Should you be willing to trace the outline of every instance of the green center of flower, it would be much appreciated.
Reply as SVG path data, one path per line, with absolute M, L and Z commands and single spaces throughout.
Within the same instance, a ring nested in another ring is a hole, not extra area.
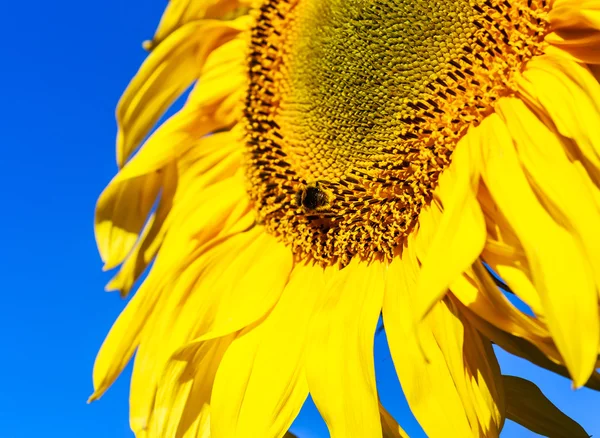
M 546 0 L 512 2 L 502 1 L 317 0 L 281 1 L 269 0 L 262 7 L 252 34 L 252 50 L 249 61 L 249 86 L 246 106 L 249 191 L 261 223 L 293 248 L 300 258 L 310 257 L 324 263 L 346 263 L 356 255 L 366 259 L 390 258 L 415 225 L 421 208 L 430 201 L 440 173 L 447 167 L 458 140 L 492 111 L 495 100 L 513 93 L 512 78 L 532 56 L 541 53 L 546 27 Z
M 447 62 L 464 55 L 462 48 L 467 42 L 467 35 L 473 34 L 476 28 L 472 22 L 473 10 L 466 1 L 401 1 L 335 0 L 299 2 L 293 27 L 293 55 L 284 70 L 289 82 L 289 93 L 282 101 L 281 114 L 290 118 L 291 145 L 302 154 L 305 144 L 311 144 L 318 154 L 304 158 L 312 178 L 339 178 L 354 167 L 356 160 L 380 161 L 387 159 L 383 151 L 403 143 L 400 137 L 404 131 L 410 132 L 420 109 L 417 105 L 432 97 L 427 85 L 457 68 Z

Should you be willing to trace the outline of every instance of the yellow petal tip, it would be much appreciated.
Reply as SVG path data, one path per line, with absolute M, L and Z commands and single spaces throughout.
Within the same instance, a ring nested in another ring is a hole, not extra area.
M 142 42 L 142 46 L 144 50 L 149 51 L 150 51 L 154 48 L 154 44 L 155 45 L 153 40 L 146 40 Z
M 86 403 L 89 404 L 99 399 L 102 395 L 103 394 L 98 391 L 96 391 L 91 395 L 89 397 Z

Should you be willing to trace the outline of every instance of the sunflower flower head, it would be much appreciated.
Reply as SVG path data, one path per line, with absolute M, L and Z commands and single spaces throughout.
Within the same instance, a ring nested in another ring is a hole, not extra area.
M 586 431 L 559 411 L 532 382 L 501 373 L 492 344 L 572 380 L 575 387 L 598 388 L 600 257 L 600 81 L 600 0 L 171 0 L 152 40 L 144 43 L 149 55 L 118 104 L 117 173 L 97 201 L 96 237 L 106 270 L 121 266 L 107 288 L 127 295 L 145 271 L 149 272 L 115 323 L 98 354 L 94 370 L 95 400 L 110 386 L 135 353 L 130 402 L 131 427 L 138 437 L 283 437 L 310 393 L 333 437 L 407 437 L 378 399 L 372 343 L 381 314 L 398 378 L 413 413 L 429 437 L 498 437 L 507 417 L 542 435 L 586 438 Z M 190 86 L 194 86 L 183 108 L 148 135 L 166 109 Z M 514 294 L 533 311 L 524 314 L 505 295 Z
M 250 195 L 267 230 L 280 238 L 302 257 L 309 257 L 327 264 L 338 260 L 345 266 L 355 255 L 364 259 L 390 259 L 417 223 L 422 207 L 430 202 L 440 174 L 450 163 L 452 152 L 469 127 L 477 125 L 492 112 L 496 100 L 515 92 L 514 77 L 534 55 L 541 54 L 547 27 L 545 2 L 524 4 L 441 1 L 407 1 L 351 1 L 305 2 L 269 1 L 258 11 L 257 26 L 251 31 L 249 89 L 245 109 L 249 163 Z

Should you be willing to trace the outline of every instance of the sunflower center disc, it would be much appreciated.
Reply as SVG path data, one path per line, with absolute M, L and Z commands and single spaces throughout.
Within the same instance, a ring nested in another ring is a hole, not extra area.
M 367 259 L 390 258 L 414 226 L 421 208 L 430 201 L 440 173 L 447 167 L 458 140 L 493 110 L 495 100 L 514 93 L 513 77 L 531 57 L 541 53 L 546 29 L 547 0 L 296 0 L 267 0 L 261 8 L 252 32 L 246 112 L 249 192 L 261 223 L 292 248 L 299 258 L 312 258 L 322 263 L 347 263 L 354 255 Z

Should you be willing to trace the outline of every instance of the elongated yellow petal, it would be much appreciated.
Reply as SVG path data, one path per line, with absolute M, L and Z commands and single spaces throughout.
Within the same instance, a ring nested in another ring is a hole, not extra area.
M 158 297 L 149 287 L 142 286 L 121 313 L 103 343 L 94 363 L 93 376 L 94 393 L 90 397 L 88 402 L 97 400 L 115 380 L 125 367 L 131 358 L 141 339 L 141 333 L 146 320 L 153 310 Z
M 244 252 L 226 266 L 210 266 L 203 277 L 199 279 L 198 287 L 202 291 L 189 297 L 188 305 L 195 310 L 194 314 L 197 319 L 197 336 L 202 339 L 209 339 L 227 334 L 248 326 L 263 316 L 278 300 L 288 280 L 293 264 L 292 252 L 261 228 L 256 226 L 257 237 L 255 247 L 244 248 Z M 194 318 L 190 313 L 189 318 Z
M 202 33 L 203 23 L 195 22 L 187 25 L 174 34 L 157 50 L 148 57 L 124 93 L 117 108 L 117 119 L 120 127 L 117 138 L 117 158 L 119 167 L 123 167 L 124 163 L 168 107 L 197 77 L 199 72 L 194 55 Z
M 230 67 L 230 74 L 223 78 L 219 77 L 209 78 L 198 83 L 190 94 L 187 105 L 177 113 L 162 124 L 149 138 L 140 150 L 116 177 L 118 181 L 124 181 L 130 178 L 143 175 L 161 168 L 170 161 L 186 152 L 200 138 L 216 129 L 229 125 L 232 122 L 221 114 L 220 106 L 226 106 L 227 112 L 231 112 L 231 103 L 226 103 L 228 98 L 233 96 L 235 101 L 239 99 L 239 92 L 244 80 L 241 69 L 236 68 L 232 74 Z M 220 51 L 215 51 L 212 56 L 219 60 Z
M 108 269 L 121 263 L 133 247 L 159 190 L 162 179 L 163 168 L 192 147 L 198 144 L 198 139 L 219 125 L 211 117 L 204 115 L 205 109 L 201 106 L 199 110 L 181 111 L 163 124 L 150 138 L 144 146 L 136 155 L 113 179 L 99 198 L 96 210 L 96 238 L 101 255 Z M 238 152 L 219 163 L 211 174 L 213 180 L 229 176 L 233 171 L 232 166 L 238 165 L 240 156 Z M 207 185 L 206 179 L 198 179 L 197 184 Z
M 554 28 L 572 27 L 585 30 L 590 29 L 600 29 L 600 5 L 597 0 L 555 0 L 552 5 L 552 9 L 550 15 L 551 19 L 551 23 Z M 579 20 L 583 21 L 580 24 Z
M 175 437 L 183 436 L 186 429 L 193 427 L 195 423 L 206 421 L 207 414 L 209 410 L 214 379 L 223 355 L 232 342 L 234 334 L 226 337 L 202 342 L 193 342 L 178 350 L 167 363 L 158 383 L 157 390 L 147 432 L 149 438 Z
M 151 215 L 140 236 L 117 274 L 107 286 L 107 290 L 120 290 L 122 295 L 126 295 L 136 280 L 154 257 L 160 246 L 166 230 L 175 229 L 180 232 L 179 228 L 185 219 L 181 217 L 195 215 L 200 199 L 205 199 L 211 192 L 203 193 L 208 186 L 232 176 L 240 168 L 241 154 L 236 140 L 238 134 L 227 131 L 200 139 L 194 147 L 187 151 L 172 165 L 166 167 L 162 191 L 159 204 L 155 213 Z M 196 229 L 203 219 L 194 217 Z M 228 184 L 219 187 L 226 192 L 221 195 L 227 195 Z M 243 181 L 239 181 L 239 189 L 243 186 Z M 219 229 L 218 225 L 210 229 Z
M 200 178 L 195 181 L 200 187 L 196 190 L 192 190 L 195 186 L 190 185 L 173 207 L 170 217 L 170 229 L 161 248 L 161 254 L 175 266 L 184 268 L 206 251 L 205 246 L 217 242 L 224 237 L 238 233 L 252 225 L 253 221 L 246 218 L 249 208 L 249 202 L 243 186 L 241 175 L 236 175 L 205 187 Z
M 569 379 L 570 375 L 564 364 L 555 346 L 551 341 L 535 345 L 525 340 L 505 332 L 492 325 L 475 315 L 471 314 L 465 309 L 464 314 L 475 327 L 486 337 L 509 353 L 519 357 L 523 358 L 532 363 Z M 600 374 L 596 370 L 585 385 L 586 387 L 600 391 Z
M 374 263 L 369 266 L 364 262 L 354 259 L 350 264 L 341 270 L 336 267 L 326 267 L 327 284 L 321 295 L 312 323 L 308 345 L 306 371 L 310 391 L 316 405 L 328 426 L 332 438 L 341 438 L 382 437 L 374 370 L 373 343 L 376 326 L 382 303 L 384 283 L 383 266 L 379 263 Z
M 598 185 L 600 174 L 600 139 L 595 133 L 595 129 L 600 123 L 600 86 L 589 70 L 584 66 L 571 61 L 562 60 L 551 56 L 544 56 L 531 61 L 517 83 L 520 92 L 527 103 L 533 106 L 540 115 L 549 117 L 556 126 L 557 131 L 563 136 L 574 141 L 575 150 L 567 150 L 570 161 L 582 160 L 583 164 Z M 546 153 L 547 161 L 551 156 L 556 164 L 557 153 L 553 152 L 549 157 Z M 556 135 L 553 131 L 554 138 L 553 143 L 557 143 Z
M 553 4 L 548 17 L 553 32 L 546 36 L 546 41 L 551 44 L 546 50 L 547 53 L 560 54 L 567 54 L 580 61 L 596 64 L 600 63 L 600 52 L 598 48 L 600 44 L 600 4 L 595 0 L 555 0 Z
M 490 194 L 485 185 L 481 185 L 478 194 L 478 198 L 485 216 L 488 233 L 485 246 L 481 257 L 508 285 L 511 291 L 527 304 L 538 317 L 543 317 L 543 311 L 539 296 L 533 284 L 531 273 L 525 252 L 516 234 L 498 207 L 493 201 Z
M 473 270 L 470 270 L 451 285 L 450 289 L 462 304 L 487 321 L 507 332 L 530 340 L 534 342 L 539 341 L 544 342 L 550 339 L 550 334 L 546 327 L 540 321 L 521 312 L 505 297 L 495 284 L 479 260 L 473 264 Z
M 420 320 L 446 292 L 449 285 L 456 278 L 476 260 L 484 247 L 486 232 L 484 217 L 476 197 L 478 185 L 478 164 L 475 159 L 479 154 L 472 152 L 477 146 L 478 129 L 473 129 L 459 144 L 453 156 L 453 162 L 440 179 L 437 195 L 442 203 L 442 213 L 438 221 L 434 221 L 430 226 L 434 231 L 423 230 L 431 235 L 430 242 L 418 244 L 418 255 L 422 265 L 419 275 L 413 319 Z M 429 215 L 436 206 L 432 205 L 429 210 L 424 210 L 420 216 Z M 424 227 L 422 223 L 420 233 Z M 416 239 L 423 240 L 420 236 Z
M 181 174 L 180 182 L 182 189 L 177 192 L 173 209 L 173 215 L 178 217 L 183 214 L 187 214 L 186 210 L 192 209 L 194 203 L 193 199 L 201 197 L 204 192 L 210 189 L 212 185 L 216 185 L 221 182 L 229 178 L 234 178 L 239 187 L 243 187 L 244 182 L 241 177 L 240 167 L 242 160 L 242 151 L 231 148 L 223 147 L 222 151 L 191 165 L 187 171 Z
M 212 400 L 213 412 L 211 427 L 213 437 L 280 437 L 287 430 L 299 411 L 308 394 L 304 362 L 308 324 L 314 312 L 316 302 L 324 286 L 323 269 L 317 266 L 297 265 L 281 297 L 269 315 L 256 326 L 244 330 L 233 342 L 227 351 L 217 374 Z
M 518 99 L 503 101 L 498 111 L 506 118 L 508 127 L 516 141 L 519 158 L 530 179 L 533 188 L 541 200 L 546 204 L 546 208 L 556 221 L 569 231 L 583 253 L 586 266 L 592 271 L 596 286 L 600 287 L 600 234 L 597 230 L 600 219 L 600 210 L 595 205 L 594 196 L 576 168 L 569 159 L 556 135 L 552 132 Z M 556 178 L 557 171 L 562 177 L 560 181 Z M 596 121 L 600 124 L 600 110 Z M 517 117 L 510 117 L 515 113 Z
M 197 139 L 202 137 L 220 126 L 211 116 L 206 115 L 206 108 L 200 107 L 195 109 L 184 109 L 177 113 L 166 121 L 149 138 L 144 145 L 116 176 L 114 181 L 121 183 L 133 178 L 142 176 L 160 169 L 196 144 Z
M 248 231 L 229 238 L 202 255 L 190 255 L 190 262 L 184 271 L 175 279 L 171 280 L 169 294 L 161 308 L 161 314 L 154 322 L 146 340 L 140 347 L 136 356 L 132 380 L 131 415 L 140 424 L 144 424 L 150 413 L 150 395 L 154 392 L 158 374 L 173 352 L 193 339 L 206 340 L 238 331 L 264 317 L 277 301 L 288 279 L 292 262 L 292 255 L 288 248 L 278 242 L 259 226 Z
M 214 147 L 212 143 L 216 143 L 221 146 L 219 150 L 205 153 L 194 160 L 177 160 L 177 179 L 171 177 L 171 165 L 166 168 L 165 180 L 157 210 L 150 217 L 137 241 L 119 271 L 106 287 L 107 290 L 120 290 L 122 295 L 127 295 L 131 287 L 151 261 L 162 244 L 165 233 L 169 230 L 178 234 L 178 238 L 183 241 L 187 238 L 192 240 L 194 233 L 202 233 L 208 240 L 211 232 L 218 234 L 224 224 L 219 220 L 230 218 L 235 221 L 239 219 L 240 215 L 231 215 L 229 210 L 220 210 L 217 205 L 216 211 L 208 214 L 202 203 L 206 198 L 211 199 L 213 193 L 224 201 L 230 199 L 230 193 L 236 199 L 230 205 L 241 212 L 249 211 L 248 201 L 243 195 L 243 181 L 238 177 L 230 179 L 239 170 L 241 154 L 236 145 L 212 141 L 214 137 L 231 139 L 232 134 L 228 132 L 208 137 L 199 142 L 197 149 L 201 150 L 206 147 Z M 213 216 L 212 226 L 208 226 L 204 223 Z M 196 244 L 204 239 L 193 239 Z M 214 188 L 207 189 L 214 184 L 218 185 Z M 184 225 L 193 229 L 182 229 Z
M 517 254 L 514 248 L 504 242 L 498 241 L 489 238 L 486 242 L 486 246 L 482 254 L 483 259 L 502 279 L 519 298 L 525 302 L 538 317 L 543 317 L 543 311 L 539 296 L 533 284 L 531 277 L 531 273 L 525 256 L 521 253 Z
M 193 225 L 185 222 L 175 222 L 179 226 L 178 232 L 166 237 L 161 252 L 147 278 L 114 324 L 98 354 L 94 368 L 94 384 L 95 392 L 91 400 L 98 398 L 118 376 L 131 357 L 140 340 L 141 333 L 146 324 L 152 324 L 150 318 L 155 306 L 166 286 L 181 274 L 187 267 L 185 259 L 186 250 L 193 253 L 194 249 L 201 248 L 206 242 L 222 233 L 228 233 L 235 231 L 232 227 L 242 216 L 245 211 L 234 211 L 244 202 L 245 194 L 239 180 L 230 179 L 212 187 L 196 199 L 196 205 L 188 205 L 189 218 L 194 221 Z M 234 220 L 234 224 L 229 222 L 230 217 Z M 198 226 L 202 232 L 198 232 Z
M 200 139 L 196 145 L 177 158 L 177 166 L 181 188 L 178 193 L 185 193 L 191 190 L 189 187 L 199 182 L 197 180 L 207 173 L 230 155 L 243 151 L 242 145 L 238 142 L 242 135 L 237 131 L 225 131 L 213 133 Z
M 122 262 L 132 249 L 158 193 L 162 169 L 197 143 L 198 139 L 218 128 L 231 125 L 239 116 L 239 111 L 240 93 L 244 84 L 243 66 L 239 56 L 240 41 L 230 41 L 212 52 L 206 62 L 206 77 L 192 91 L 187 105 L 152 134 L 141 149 L 124 167 L 104 191 L 99 200 L 96 211 L 96 237 L 101 255 L 106 264 L 106 269 L 113 268 Z M 137 208 L 131 206 L 142 201 L 146 202 Z
M 204 107 L 209 109 L 215 119 L 221 122 L 222 126 L 228 126 L 231 122 L 220 114 L 219 106 L 228 106 L 221 103 L 227 96 L 236 95 L 238 107 L 236 122 L 241 114 L 239 110 L 243 107 L 240 103 L 243 96 L 244 87 L 246 83 L 246 70 L 245 59 L 242 55 L 245 50 L 244 40 L 239 37 L 226 42 L 213 51 L 207 59 L 201 74 L 201 80 L 197 81 L 192 89 L 184 107 Z
M 410 239 L 401 259 L 395 259 L 388 268 L 387 284 L 383 308 L 383 319 L 394 364 L 405 395 L 413 413 L 429 437 L 444 436 L 447 430 L 452 430 L 458 436 L 470 436 L 471 432 L 468 420 L 454 384 L 445 366 L 441 369 L 440 357 L 432 358 L 429 344 L 431 335 L 424 336 L 418 341 L 416 329 L 412 321 L 412 312 L 414 308 L 414 288 L 416 284 L 418 273 L 417 259 L 414 246 L 414 239 Z M 423 355 L 418 342 L 423 342 L 428 354 L 427 360 Z
M 527 380 L 518 377 L 505 375 L 502 379 L 506 394 L 507 404 L 507 417 L 532 431 L 541 435 L 556 438 L 588 438 L 589 436 L 581 426 L 563 413 L 553 404 L 549 401 L 535 384 Z
M 447 301 L 437 304 L 423 321 L 416 328 L 412 320 L 415 298 L 415 285 L 418 274 L 417 258 L 410 240 L 402 258 L 395 259 L 389 266 L 383 313 L 385 327 L 395 368 L 412 411 L 429 437 L 446 437 L 450 429 L 454 435 L 463 437 L 498 436 L 503 423 L 503 399 L 501 387 L 497 386 L 499 369 L 489 343 L 458 317 L 456 309 Z
M 504 398 L 499 380 L 500 370 L 490 342 L 484 338 L 465 321 L 461 320 L 460 315 L 453 303 L 447 301 L 437 306 L 429 322 L 433 336 L 445 360 L 470 422 L 472 433 L 476 436 L 497 437 L 502 427 L 504 420 Z M 429 354 L 426 348 L 424 354 Z
M 162 146 L 168 142 L 183 151 L 193 145 L 196 139 L 214 128 L 214 123 L 196 125 L 197 114 L 192 115 L 180 113 L 172 118 L 163 125 L 140 151 L 111 182 L 102 193 L 96 206 L 95 231 L 98 248 L 102 258 L 105 262 L 105 269 L 110 269 L 121 263 L 133 247 L 153 205 L 162 183 L 162 168 L 175 158 L 173 151 Z
M 235 37 L 245 26 L 241 24 L 244 20 L 235 23 L 218 20 L 201 20 L 187 23 L 169 35 L 148 57 L 124 93 L 117 107 L 117 119 L 119 126 L 117 138 L 117 159 L 119 167 L 123 166 L 132 153 L 164 112 L 178 96 L 198 78 L 206 59 L 216 47 Z
M 119 290 L 122 296 L 127 296 L 133 285 L 154 258 L 163 241 L 164 235 L 168 227 L 167 218 L 170 212 L 177 183 L 177 179 L 175 166 L 171 165 L 166 168 L 164 174 L 163 188 L 161 193 L 159 202 L 155 212 L 151 214 L 141 233 L 141 234 L 116 275 L 111 280 L 106 287 L 106 291 Z
M 162 17 L 159 25 L 152 40 L 145 43 L 146 50 L 152 50 L 161 42 L 172 33 L 187 23 L 203 19 L 222 18 L 235 9 L 244 5 L 248 1 L 232 0 L 170 0 Z
M 96 205 L 95 234 L 98 249 L 102 259 L 105 263 L 104 270 L 113 268 L 122 262 L 134 246 L 155 202 L 163 181 L 163 175 L 159 172 L 153 172 L 143 176 L 131 179 L 128 184 L 124 185 L 115 182 L 116 176 L 102 193 Z
M 191 326 L 196 320 L 181 319 L 180 314 L 185 308 L 186 299 L 192 291 L 198 278 L 209 266 L 221 263 L 227 264 L 236 257 L 243 248 L 255 242 L 257 233 L 242 233 L 226 240 L 212 250 L 189 255 L 179 262 L 177 269 L 165 275 L 165 279 L 158 284 L 161 293 L 160 312 L 154 313 L 152 319 L 146 322 L 147 327 L 144 333 L 144 339 L 137 351 L 131 380 L 130 413 L 131 428 L 135 431 L 146 430 L 152 412 L 154 396 L 165 365 L 174 353 L 197 337 L 191 329 L 185 333 L 179 331 L 175 337 L 172 328 L 175 324 Z M 161 253 L 151 272 L 151 276 L 155 272 L 162 255 L 167 253 Z M 168 293 L 163 292 L 168 286 Z
M 564 358 L 576 386 L 584 385 L 593 371 L 597 353 L 599 332 L 597 294 L 592 275 L 580 247 L 563 227 L 556 223 L 540 203 L 523 172 L 514 147 L 513 140 L 506 126 L 496 114 L 485 119 L 491 124 L 490 147 L 485 149 L 483 177 L 490 193 L 520 239 L 526 252 L 535 286 L 540 295 L 546 321 L 561 354 Z M 572 300 L 569 290 L 577 292 L 577 300 Z M 506 175 L 512 175 L 507 180 Z
M 560 139 L 573 169 L 578 175 L 577 180 L 586 187 L 583 192 L 596 209 L 600 211 L 600 140 L 594 131 L 600 122 L 600 86 L 597 78 L 585 66 L 572 62 L 560 60 L 555 57 L 546 56 L 531 62 L 518 83 L 522 95 L 541 117 L 549 117 L 555 126 L 552 132 L 557 131 L 567 139 Z

